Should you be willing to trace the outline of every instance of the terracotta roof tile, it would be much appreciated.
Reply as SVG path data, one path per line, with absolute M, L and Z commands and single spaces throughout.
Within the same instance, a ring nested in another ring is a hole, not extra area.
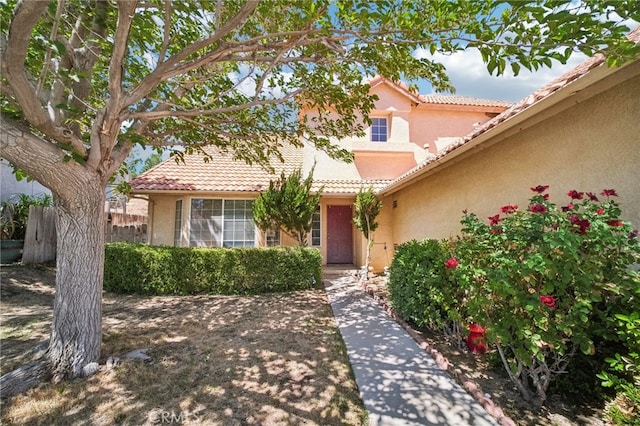
M 184 156 L 184 163 L 179 163 L 171 158 L 135 178 L 131 181 L 132 193 L 144 193 L 150 191 L 204 191 L 227 192 L 249 192 L 258 191 L 269 185 L 270 180 L 278 178 L 283 169 L 287 175 L 296 169 L 302 167 L 302 149 L 288 146 L 280 150 L 287 161 L 281 164 L 275 160 L 271 163 L 275 170 L 275 174 L 270 173 L 257 165 L 249 165 L 240 160 L 235 160 L 229 155 L 222 154 L 216 147 L 204 148 L 213 157 L 207 162 L 202 152 Z
M 506 108 L 514 104 L 508 101 L 486 99 L 471 97 L 448 95 L 429 94 L 431 95 L 420 95 L 421 99 L 426 103 L 435 104 L 453 105 L 476 106 L 498 107 L 502 107 Z
M 356 195 L 361 188 L 365 189 L 372 187 L 374 191 L 380 190 L 389 184 L 392 180 L 314 180 L 312 188 L 312 191 L 318 191 L 320 187 L 323 187 L 323 194 L 333 194 Z

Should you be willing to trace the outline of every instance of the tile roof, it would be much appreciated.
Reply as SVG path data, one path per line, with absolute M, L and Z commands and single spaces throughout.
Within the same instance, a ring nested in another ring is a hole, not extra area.
M 204 191 L 227 192 L 250 192 L 259 191 L 269 185 L 270 180 L 277 179 L 283 170 L 287 176 L 296 169 L 302 167 L 302 149 L 288 145 L 281 149 L 283 157 L 287 159 L 286 163 L 281 163 L 275 160 L 271 163 L 275 171 L 274 175 L 257 165 L 250 165 L 241 160 L 234 160 L 231 155 L 221 153 L 216 147 L 208 147 L 204 149 L 213 156 L 207 162 L 202 152 L 184 156 L 184 163 L 178 162 L 171 158 L 135 178 L 130 182 L 133 193 L 145 193 L 151 191 Z
M 428 95 L 420 95 L 420 97 L 425 103 L 434 104 L 452 105 L 475 106 L 498 107 L 502 107 L 506 108 L 514 104 L 512 102 L 500 100 L 495 100 L 461 96 L 447 95 L 430 94 Z
M 131 181 L 132 193 L 144 193 L 156 191 L 170 192 L 189 191 L 224 192 L 258 192 L 268 187 L 270 180 L 278 179 L 282 170 L 288 175 L 296 169 L 302 167 L 302 149 L 289 146 L 282 150 L 283 156 L 287 159 L 286 163 L 272 164 L 276 170 L 276 174 L 271 174 L 259 166 L 246 164 L 242 161 L 234 160 L 229 155 L 221 154 L 214 146 L 205 149 L 214 156 L 209 162 L 205 162 L 204 155 L 200 153 L 184 156 L 184 164 L 171 159 L 166 160 L 152 169 L 140 175 Z M 322 186 L 324 194 L 343 195 L 354 195 L 362 188 L 372 188 L 377 191 L 389 184 L 392 180 L 326 179 L 317 179 L 313 181 L 312 191 L 318 191 Z
M 303 149 L 290 146 L 286 146 L 280 150 L 287 163 L 271 162 L 276 170 L 274 175 L 259 166 L 246 164 L 222 153 L 214 147 L 205 148 L 213 157 L 206 163 L 204 154 L 200 153 L 184 156 L 185 164 L 169 159 L 132 180 L 131 185 L 133 193 L 146 193 L 152 191 L 201 191 L 224 192 L 258 192 L 269 185 L 270 180 L 277 179 L 283 170 L 287 175 L 303 165 Z M 405 84 L 392 81 L 380 76 L 375 77 L 370 81 L 371 87 L 386 82 L 413 99 L 418 98 L 426 103 L 499 107 L 510 107 L 496 117 L 477 127 L 468 134 L 397 178 L 392 180 L 359 180 L 319 179 L 314 181 L 313 190 L 318 190 L 322 185 L 324 194 L 356 194 L 360 188 L 372 187 L 376 190 L 381 190 L 411 178 L 429 165 L 481 135 L 498 126 L 578 79 L 605 62 L 602 55 L 595 55 L 515 104 L 509 102 L 458 96 L 432 95 L 418 95 L 410 90 Z M 629 35 L 630 40 L 640 42 L 640 26 Z
M 331 194 L 356 195 L 361 188 L 366 189 L 372 187 L 374 191 L 378 191 L 391 183 L 392 179 L 384 180 L 324 180 L 320 179 L 313 182 L 312 191 L 316 191 L 321 187 L 323 187 L 323 194 Z
M 497 127 L 506 121 L 519 114 L 565 87 L 576 80 L 584 76 L 592 70 L 604 64 L 606 60 L 602 54 L 596 54 L 560 76 L 538 90 L 516 103 L 506 110 L 492 119 L 476 127 L 472 131 L 455 142 L 451 144 L 434 156 L 428 158 L 392 181 L 389 186 L 396 185 L 403 181 L 408 180 L 429 165 L 440 160 L 451 152 L 459 148 L 492 129 Z M 628 35 L 629 39 L 640 44 L 640 25 Z

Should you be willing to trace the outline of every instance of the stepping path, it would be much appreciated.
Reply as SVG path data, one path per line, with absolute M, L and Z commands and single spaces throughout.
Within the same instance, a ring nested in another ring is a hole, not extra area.
M 326 269 L 324 273 L 324 283 L 332 309 L 347 349 L 349 359 L 361 397 L 369 414 L 369 424 L 373 426 L 422 425 L 498 425 L 496 421 L 422 349 L 400 325 L 396 322 L 366 293 L 352 275 L 343 270 Z

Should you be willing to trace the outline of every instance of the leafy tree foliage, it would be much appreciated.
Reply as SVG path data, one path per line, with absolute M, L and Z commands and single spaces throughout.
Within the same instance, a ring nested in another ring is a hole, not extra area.
M 358 193 L 354 204 L 355 214 L 353 221 L 357 229 L 363 233 L 367 241 L 365 268 L 368 270 L 370 259 L 370 251 L 374 241 L 371 233 L 377 229 L 379 224 L 376 219 L 382 208 L 382 203 L 377 197 L 372 187 L 365 190 L 361 188 Z
M 500 0 L 430 1 L 344 0 L 267 1 L 65 0 L 9 0 L 0 6 L 0 108 L 2 112 L 2 156 L 53 191 L 59 238 L 56 300 L 48 356 L 56 380 L 85 374 L 84 366 L 100 359 L 101 297 L 104 257 L 102 229 L 106 185 L 136 145 L 183 146 L 177 156 L 212 144 L 240 160 L 269 167 L 268 158 L 282 158 L 279 151 L 285 143 L 301 146 L 305 140 L 337 158 L 349 158 L 349 153 L 332 145 L 329 140 L 363 133 L 362 115 L 367 116 L 374 104 L 362 76 L 380 74 L 395 80 L 428 79 L 437 90 L 451 89 L 443 64 L 414 56 L 416 48 L 447 54 L 470 47 L 479 48 L 491 72 L 502 73 L 509 62 L 513 70 L 551 65 L 551 60 L 565 61 L 573 51 L 605 53 L 612 64 L 635 55 L 637 48 L 625 38 L 627 19 L 640 20 L 637 0 L 606 2 L 600 0 L 514 1 Z M 300 106 L 317 111 L 312 115 L 299 117 Z
M 253 204 L 253 218 L 257 227 L 263 231 L 272 230 L 283 230 L 290 236 L 296 240 L 300 246 L 306 246 L 308 234 L 311 230 L 313 215 L 318 207 L 322 190 L 317 191 L 314 195 L 310 192 L 313 181 L 313 168 L 303 181 L 301 170 L 297 169 L 288 178 L 283 171 L 279 180 L 270 182 L 269 189 L 261 194 Z

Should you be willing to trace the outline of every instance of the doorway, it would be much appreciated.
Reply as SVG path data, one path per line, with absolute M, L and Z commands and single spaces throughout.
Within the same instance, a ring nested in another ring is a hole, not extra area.
M 352 213 L 352 206 L 334 205 L 329 205 L 327 208 L 327 264 L 349 264 L 353 263 L 353 236 Z

